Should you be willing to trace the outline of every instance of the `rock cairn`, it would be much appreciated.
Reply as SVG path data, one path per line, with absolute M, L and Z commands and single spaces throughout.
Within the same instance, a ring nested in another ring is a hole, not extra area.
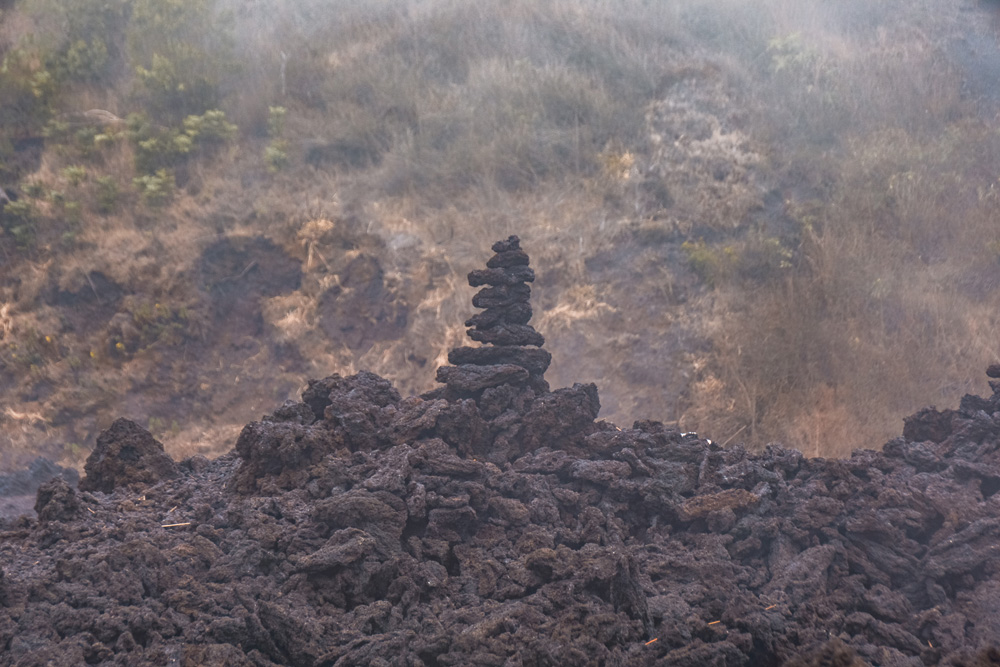
M 506 385 L 531 387 L 537 394 L 549 391 L 543 375 L 551 360 L 551 355 L 541 348 L 545 340 L 528 322 L 532 315 L 529 283 L 534 281 L 534 272 L 529 266 L 529 257 L 520 247 L 520 239 L 515 235 L 492 245 L 495 254 L 487 263 L 487 268 L 470 272 L 468 278 L 471 287 L 483 287 L 472 299 L 473 306 L 484 310 L 466 321 L 467 336 L 485 345 L 481 347 L 458 347 L 449 353 L 450 366 L 438 368 L 437 380 L 447 385 L 448 393 L 454 396 L 476 396 L 486 389 Z

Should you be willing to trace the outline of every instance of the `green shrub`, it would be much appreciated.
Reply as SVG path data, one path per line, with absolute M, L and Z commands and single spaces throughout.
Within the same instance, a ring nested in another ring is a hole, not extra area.
M 0 130 L 13 135 L 26 135 L 37 134 L 50 118 L 53 112 L 51 104 L 56 90 L 55 82 L 51 72 L 43 66 L 39 52 L 25 48 L 16 48 L 7 52 L 0 61 Z
M 288 166 L 288 143 L 282 137 L 284 132 L 287 110 L 283 107 L 277 107 L 271 106 L 269 110 L 268 123 L 268 133 L 271 138 L 269 145 L 265 148 L 264 158 L 270 172 L 274 173 Z
M 793 262 L 794 253 L 780 238 L 759 236 L 754 235 L 745 242 L 738 255 L 736 266 L 736 271 L 740 279 L 752 281 L 760 283 L 770 281 L 784 275 L 793 268 Z
M 103 176 L 96 179 L 95 183 L 96 187 L 96 206 L 99 213 L 106 215 L 112 213 L 117 206 L 119 198 L 120 190 L 118 184 L 114 178 L 110 176 Z
M 162 169 L 173 167 L 190 151 L 192 144 L 189 137 L 178 141 L 179 133 L 175 130 L 171 130 L 153 123 L 145 113 L 132 113 L 127 118 L 127 135 L 135 150 L 135 167 L 137 172 L 144 175 L 151 175 Z
M 271 141 L 269 145 L 265 148 L 264 157 L 269 171 L 273 173 L 279 171 L 287 166 L 289 161 L 287 152 L 288 146 L 286 141 L 279 139 Z
M 238 130 L 237 125 L 227 122 L 225 112 L 216 109 L 206 111 L 203 115 L 191 115 L 184 119 L 184 134 L 193 142 L 203 145 L 216 145 L 232 141 L 236 136 Z
M 133 179 L 133 183 L 144 203 L 152 207 L 164 206 L 171 197 L 175 186 L 173 173 L 165 169 L 160 169 L 154 174 L 147 174 Z
M 79 186 L 81 182 L 87 177 L 87 171 L 85 167 L 78 165 L 72 165 L 64 168 L 61 173 L 64 178 L 74 187 Z
M 680 248 L 687 254 L 689 267 L 707 286 L 714 288 L 732 274 L 734 266 L 740 257 L 733 246 L 726 246 L 720 249 L 707 244 L 702 238 L 697 241 L 685 241 Z
M 74 41 L 55 60 L 55 66 L 61 78 L 77 81 L 97 81 L 103 79 L 107 74 L 109 62 L 109 56 L 107 46 L 101 38 L 95 36 L 89 41 L 78 39 Z
M 164 127 L 150 121 L 149 117 L 141 113 L 130 114 L 127 119 L 128 135 L 135 148 L 136 170 L 142 174 L 151 175 L 162 169 L 168 169 L 177 165 L 188 158 L 197 147 L 208 151 L 234 139 L 238 128 L 227 120 L 224 112 L 217 110 L 211 110 L 200 116 L 188 116 L 183 123 L 183 129 Z
M 268 126 L 268 133 L 271 138 L 279 138 L 283 136 L 285 125 L 285 121 L 287 113 L 287 109 L 283 107 L 273 107 L 269 107 Z
M 0 214 L 0 221 L 2 228 L 12 236 L 16 244 L 22 248 L 28 248 L 34 244 L 36 232 L 36 212 L 33 205 L 24 199 L 5 203 Z
M 231 56 L 232 40 L 227 27 L 229 21 L 215 21 L 211 0 L 134 0 L 127 35 L 128 50 L 133 62 L 137 63 L 137 94 L 152 117 L 174 124 L 191 115 L 198 115 L 217 107 L 221 96 L 219 84 L 225 73 L 235 67 Z

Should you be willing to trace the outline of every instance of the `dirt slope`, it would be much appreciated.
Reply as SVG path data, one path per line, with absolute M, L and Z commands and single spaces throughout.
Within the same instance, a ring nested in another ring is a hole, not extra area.
M 804 459 L 799 452 L 774 446 L 756 455 L 646 421 L 627 429 L 597 421 L 598 388 L 588 384 L 550 391 L 542 375 L 549 360 L 525 315 L 532 274 L 513 237 L 501 243 L 489 269 L 469 274 L 484 310 L 467 324 L 487 346 L 456 349 L 439 375 L 441 390 L 403 399 L 388 381 L 369 373 L 313 381 L 301 398 L 246 426 L 232 452 L 213 461 L 198 456 L 174 463 L 146 430 L 121 419 L 101 436 L 78 489 L 59 477 L 38 489 L 35 518 L 8 520 L 0 533 L 0 664 L 241 665 L 914 665 L 991 665 L 1000 660 L 1000 381 L 990 398 L 967 396 L 957 411 L 922 410 L 881 453 L 862 449 L 846 460 Z

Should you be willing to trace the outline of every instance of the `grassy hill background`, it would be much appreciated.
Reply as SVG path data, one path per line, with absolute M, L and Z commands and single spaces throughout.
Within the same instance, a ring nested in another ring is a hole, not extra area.
M 18 466 L 38 452 L 79 465 L 100 430 L 122 415 L 147 425 L 174 456 L 226 451 L 242 425 L 298 393 L 307 378 L 369 369 L 391 379 L 404 394 L 427 390 L 448 349 L 462 343 L 471 294 L 463 276 L 485 260 L 492 240 L 519 233 L 538 271 L 534 322 L 554 356 L 550 385 L 592 380 L 600 385 L 604 417 L 623 424 L 649 417 L 755 448 L 776 440 L 812 455 L 842 456 L 859 446 L 875 447 L 899 432 L 901 417 L 926 404 L 953 405 L 964 392 L 981 392 L 981 368 L 1000 359 L 1000 91 L 995 87 L 1000 66 L 994 5 L 966 0 L 753 0 L 689 0 L 415 1 L 6 0 L 0 4 L 0 184 L 7 196 L 0 223 L 0 467 Z

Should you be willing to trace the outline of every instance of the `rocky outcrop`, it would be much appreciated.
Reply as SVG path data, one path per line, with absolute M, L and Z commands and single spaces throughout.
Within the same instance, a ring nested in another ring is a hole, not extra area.
M 486 389 L 506 385 L 529 388 L 538 395 L 549 391 L 543 375 L 551 360 L 551 355 L 540 348 L 544 345 L 544 337 L 528 324 L 532 314 L 529 283 L 535 280 L 535 273 L 529 266 L 529 256 L 520 247 L 520 240 L 516 235 L 494 244 L 491 249 L 496 253 L 487 263 L 487 268 L 470 272 L 467 278 L 471 287 L 483 287 L 473 298 L 473 305 L 484 310 L 466 321 L 467 335 L 473 340 L 488 345 L 480 348 L 464 347 L 453 350 L 449 355 L 449 362 L 455 365 L 438 368 L 437 379 L 446 385 L 448 391 L 444 395 L 450 398 L 479 398 Z
M 461 349 L 495 356 L 472 372 L 445 371 L 445 386 L 426 396 L 402 398 L 389 381 L 369 373 L 313 381 L 301 397 L 244 428 L 233 452 L 211 462 L 197 457 L 161 469 L 163 452 L 147 433 L 123 419 L 103 435 L 88 468 L 86 486 L 106 493 L 76 492 L 60 479 L 41 486 L 36 500 L 39 518 L 0 524 L 0 665 L 70 664 L 121 665 L 189 664 L 342 666 L 347 665 L 665 665 L 734 667 L 748 665 L 995 665 L 1000 651 L 1000 387 L 989 398 L 967 396 L 954 411 L 921 410 L 883 451 L 860 450 L 847 460 L 805 459 L 800 452 L 773 445 L 761 452 L 729 448 L 651 420 L 625 428 L 594 420 L 599 404 L 596 387 L 587 384 L 551 391 L 536 385 L 545 369 L 513 362 L 538 347 L 489 344 Z M 488 271 L 525 260 L 508 240 Z M 513 320 L 490 313 L 483 330 Z M 504 380 L 491 386 L 474 381 L 493 373 Z
M 120 418 L 98 437 L 95 448 L 86 461 L 84 468 L 86 474 L 79 484 L 80 490 L 110 493 L 117 487 L 131 484 L 148 485 L 177 476 L 178 472 L 174 461 L 164 452 L 163 445 L 147 431 L 131 420 Z

